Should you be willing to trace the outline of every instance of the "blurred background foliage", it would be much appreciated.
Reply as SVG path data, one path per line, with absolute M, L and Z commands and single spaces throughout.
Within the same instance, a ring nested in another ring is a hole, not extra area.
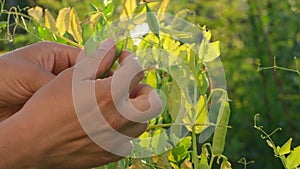
M 217 40 L 221 41 L 222 60 L 227 78 L 229 96 L 232 101 L 232 115 L 230 124 L 233 128 L 229 130 L 225 153 L 233 165 L 233 168 L 237 168 L 237 162 L 242 156 L 249 160 L 254 160 L 255 164 L 248 165 L 248 168 L 262 168 L 266 169 L 283 168 L 278 159 L 274 157 L 272 151 L 260 137 L 260 133 L 253 128 L 253 118 L 256 113 L 261 113 L 258 123 L 264 125 L 265 131 L 270 131 L 281 126 L 283 130 L 273 135 L 274 141 L 280 146 L 291 137 L 294 139 L 293 143 L 293 147 L 300 144 L 300 75 L 296 73 L 286 72 L 279 70 L 275 71 L 271 70 L 257 71 L 259 62 L 262 66 L 274 66 L 274 55 L 278 65 L 292 69 L 296 69 L 295 61 L 294 57 L 298 57 L 298 63 L 300 63 L 300 1 L 294 0 L 194 0 L 171 0 L 169 8 L 169 13 L 180 15 L 195 24 L 204 25 L 214 33 L 213 41 Z M 22 8 L 28 6 L 35 6 L 36 4 L 49 9 L 54 16 L 57 14 L 58 10 L 64 7 L 71 6 L 77 10 L 78 14 L 81 19 L 85 17 L 87 13 L 89 3 L 100 3 L 96 0 L 6 0 L 5 9 L 18 4 Z M 24 45 L 32 43 L 39 40 L 32 37 L 20 29 L 18 29 L 13 41 L 6 40 L 6 34 L 3 30 L 0 35 L 0 52 L 8 51 Z M 123 0 L 114 0 L 116 7 L 115 13 L 121 12 Z M 5 19 L 6 15 L 1 15 L 1 22 Z

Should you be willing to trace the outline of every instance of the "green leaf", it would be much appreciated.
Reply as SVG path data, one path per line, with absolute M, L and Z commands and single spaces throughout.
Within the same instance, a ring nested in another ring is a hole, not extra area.
M 99 12 L 99 10 L 95 4 L 91 3 L 89 3 L 89 7 L 90 7 L 92 11 L 97 12 Z
M 146 20 L 148 24 L 151 31 L 157 36 L 159 35 L 160 31 L 160 27 L 158 19 L 156 15 L 155 14 L 148 5 L 146 2 Z
M 175 121 L 177 118 L 180 112 L 181 106 L 181 102 L 182 96 L 179 87 L 176 82 L 177 81 L 172 81 L 170 85 L 170 89 L 167 95 L 168 107 L 168 109 L 172 119 L 172 121 Z M 177 99 L 174 99 L 175 98 Z
M 107 19 L 108 19 L 113 15 L 115 7 L 112 3 L 109 3 L 106 7 L 105 5 L 105 9 L 103 11 L 104 14 Z
M 189 152 L 187 151 L 191 146 L 192 143 L 191 138 L 192 137 L 188 136 L 186 137 L 181 139 L 179 143 L 172 149 L 170 154 L 169 156 L 169 160 L 177 163 L 178 164 L 182 163 L 184 161 L 188 158 Z
M 7 22 L 5 21 L 0 21 L 0 32 L 1 34 L 2 30 L 6 28 Z
M 74 37 L 74 38 L 78 43 L 82 43 L 83 41 L 82 34 L 82 30 L 80 24 L 79 17 L 78 19 L 77 13 L 74 8 L 72 8 L 69 13 L 70 20 L 69 18 L 68 32 Z
M 287 168 L 290 169 L 294 169 L 300 165 L 300 146 L 299 146 L 295 148 L 294 147 L 294 151 L 293 149 L 287 158 Z
M 58 30 L 58 31 L 61 35 L 65 34 L 69 27 L 70 19 L 70 9 L 69 7 L 67 8 L 63 8 L 60 10 L 56 19 L 56 26 Z
M 291 149 L 292 138 L 290 138 L 282 147 L 278 147 L 279 149 L 279 155 L 284 155 L 290 153 Z
M 50 40 L 52 36 L 52 34 L 49 30 L 49 29 L 44 28 L 46 27 L 39 26 L 38 29 L 38 35 L 44 40 Z

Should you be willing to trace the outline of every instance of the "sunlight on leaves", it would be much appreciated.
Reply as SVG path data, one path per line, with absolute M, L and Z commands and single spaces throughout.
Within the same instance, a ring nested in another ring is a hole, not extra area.
M 40 6 L 37 6 L 33 7 L 27 10 L 29 16 L 30 16 L 35 20 L 39 22 L 43 15 L 43 10 Z
M 45 9 L 45 27 L 50 30 L 55 31 L 57 31 L 55 20 L 51 13 L 50 13 L 48 9 Z
M 70 8 L 68 7 L 69 8 L 64 8 L 59 11 L 56 21 L 56 27 L 57 27 L 59 32 L 61 35 L 65 34 L 69 27 L 70 13 Z
M 68 26 L 68 31 L 74 38 L 78 43 L 82 43 L 83 41 L 82 34 L 82 30 L 80 26 L 80 22 L 76 12 L 74 8 L 73 7 L 70 11 L 70 22 Z

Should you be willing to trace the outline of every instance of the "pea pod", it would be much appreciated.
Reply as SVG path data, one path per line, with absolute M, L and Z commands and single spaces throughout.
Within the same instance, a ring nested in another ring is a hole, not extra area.
M 146 20 L 148 24 L 151 31 L 158 37 L 158 36 L 160 32 L 160 28 L 158 19 L 156 15 L 155 14 L 148 5 L 146 2 Z
M 222 110 L 224 111 L 219 113 L 222 113 L 218 115 L 220 115 L 220 119 L 218 125 L 216 126 L 213 138 L 212 151 L 213 154 L 218 156 L 222 154 L 224 150 L 226 137 L 227 132 L 227 128 L 230 116 L 230 109 L 229 102 L 227 101 L 223 101 L 221 104 L 220 110 L 222 111 Z

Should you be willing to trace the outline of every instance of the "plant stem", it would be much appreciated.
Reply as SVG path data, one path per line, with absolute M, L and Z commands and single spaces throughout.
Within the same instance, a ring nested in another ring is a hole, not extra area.
M 195 131 L 196 127 L 194 124 L 192 127 L 192 148 L 193 146 L 192 150 L 193 148 L 192 155 L 194 166 L 194 168 L 198 169 L 199 168 L 198 164 L 199 165 L 198 153 L 197 148 L 197 141 Z

